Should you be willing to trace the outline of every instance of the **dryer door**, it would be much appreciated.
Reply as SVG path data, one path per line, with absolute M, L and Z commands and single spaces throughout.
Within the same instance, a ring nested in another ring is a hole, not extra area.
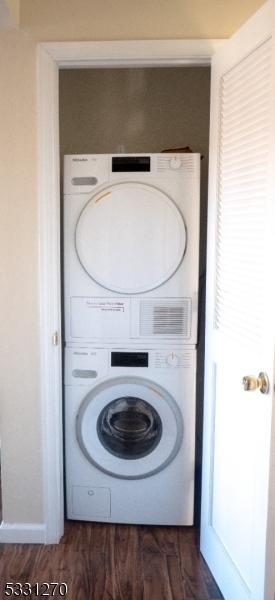
M 181 445 L 183 437 L 183 429 L 182 416 L 177 404 L 169 393 L 161 387 L 146 379 L 134 377 L 119 377 L 100 384 L 93 389 L 84 400 L 77 416 L 77 438 L 81 449 L 87 458 L 101 470 L 115 477 L 130 479 L 144 478 L 165 468 L 175 457 Z
M 182 260 L 186 245 L 186 231 L 183 217 L 171 198 L 155 187 L 135 182 L 123 182 L 109 187 L 92 197 L 81 213 L 77 223 L 75 239 L 76 251 L 81 264 L 91 278 L 107 289 L 125 294 L 133 294 L 149 291 L 163 284 L 176 271 Z

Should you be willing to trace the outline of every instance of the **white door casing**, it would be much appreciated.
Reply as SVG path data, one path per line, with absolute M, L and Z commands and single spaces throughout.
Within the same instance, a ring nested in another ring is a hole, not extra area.
M 275 252 L 275 10 L 273 0 L 264 5 L 216 54 L 212 63 L 209 194 L 208 225 L 206 340 L 204 429 L 201 541 L 201 550 L 226 600 L 274 600 L 275 582 L 272 570 L 272 542 L 274 545 L 274 490 L 272 470 L 275 423 L 274 409 L 274 320 L 275 290 L 273 272 L 273 259 Z M 259 391 L 245 392 L 242 386 L 242 376 L 257 374 L 265 370 L 270 380 L 270 391 L 266 396 Z
M 60 353 L 61 333 L 60 247 L 59 215 L 60 199 L 59 174 L 58 68 L 140 67 L 209 66 L 215 49 L 225 42 L 221 40 L 199 40 L 140 40 L 105 42 L 66 42 L 42 43 L 38 45 L 37 75 L 38 87 L 38 118 L 39 220 L 38 224 L 40 277 L 39 285 L 40 303 L 40 388 L 43 436 L 43 474 L 45 535 L 44 530 L 39 539 L 24 532 L 24 542 L 33 542 L 58 543 L 64 531 L 64 510 L 62 440 L 61 351 Z M 10 528 L 7 534 L 1 533 L 1 541 L 17 542 L 21 540 L 19 523 L 17 530 Z M 59 345 L 54 345 L 59 338 Z
M 43 472 L 44 488 L 47 493 L 44 510 L 46 529 L 45 542 L 50 543 L 59 542 L 63 529 L 62 499 L 63 495 L 59 445 L 61 438 L 61 399 L 58 378 L 53 378 L 52 374 L 60 370 L 60 353 L 52 346 L 51 337 L 55 330 L 60 331 L 60 318 L 58 313 L 60 305 L 60 286 L 49 265 L 48 257 L 54 256 L 54 269 L 58 268 L 59 255 L 58 250 L 58 237 L 55 216 L 59 206 L 58 171 L 58 88 L 57 67 L 134 66 L 157 66 L 183 64 L 209 64 L 215 44 L 211 41 L 198 40 L 184 43 L 180 41 L 171 42 L 166 40 L 162 42 L 113 42 L 43 44 L 39 45 L 38 70 L 38 83 L 39 128 L 40 132 L 39 144 L 40 186 L 39 202 L 41 210 L 39 219 L 41 279 L 40 284 L 41 309 L 41 398 L 43 413 L 46 417 L 43 426 L 44 431 L 43 450 L 44 459 Z M 270 504 L 269 509 L 270 521 L 275 507 Z M 268 543 L 271 552 L 272 544 L 272 535 Z M 51 448 L 52 439 L 58 440 L 56 444 Z M 46 305 L 47 311 L 42 310 Z

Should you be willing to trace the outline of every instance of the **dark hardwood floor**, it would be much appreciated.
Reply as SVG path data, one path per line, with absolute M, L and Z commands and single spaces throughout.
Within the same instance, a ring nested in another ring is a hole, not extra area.
M 67 600 L 221 600 L 222 597 L 198 549 L 198 536 L 196 528 L 117 525 L 67 521 L 65 525 L 65 535 L 58 545 L 45 546 L 41 545 L 20 545 L 4 544 L 0 546 L 0 561 L 1 599 L 6 597 L 3 590 L 6 582 L 28 582 L 32 584 L 46 582 L 65 582 L 68 586 Z M 56 593 L 55 598 L 62 597 Z

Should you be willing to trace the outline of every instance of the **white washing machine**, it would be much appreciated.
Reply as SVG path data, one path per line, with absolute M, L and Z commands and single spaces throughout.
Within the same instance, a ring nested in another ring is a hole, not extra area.
M 65 157 L 64 184 L 64 204 L 65 338 L 67 342 L 119 345 L 124 344 L 147 346 L 166 344 L 182 343 L 194 345 L 197 339 L 197 306 L 198 284 L 200 160 L 198 154 L 145 154 L 141 155 L 73 155 Z
M 77 347 L 66 347 L 65 374 L 65 450 L 67 515 L 68 519 L 123 523 L 177 525 L 191 525 L 193 521 L 195 421 L 195 394 L 196 350 L 185 348 L 176 352 L 174 348 L 142 350 L 138 349 L 115 350 L 107 348 L 94 348 L 88 345 Z

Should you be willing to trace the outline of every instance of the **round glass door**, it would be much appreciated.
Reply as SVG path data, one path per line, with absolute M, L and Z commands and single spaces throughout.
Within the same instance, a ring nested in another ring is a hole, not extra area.
M 97 424 L 97 432 L 100 440 L 105 448 L 112 454 L 121 458 L 128 459 L 135 459 L 143 457 L 152 452 L 159 442 L 161 438 L 162 430 L 162 423 L 159 415 L 155 409 L 147 402 L 135 397 L 128 396 L 116 399 L 107 405 L 100 413 Z
M 165 468 L 175 457 L 181 445 L 183 437 L 183 428 L 182 417 L 179 407 L 167 390 L 149 380 L 137 377 L 119 377 L 100 383 L 84 398 L 78 413 L 76 423 L 76 434 L 79 445 L 86 458 L 99 469 L 113 476 L 128 479 L 136 479 L 149 476 Z
M 102 286 L 112 291 L 127 294 L 146 292 L 159 286 L 169 279 L 178 268 L 183 258 L 186 245 L 186 231 L 183 218 L 178 208 L 169 196 L 155 187 L 140 183 L 122 182 L 111 186 L 96 194 L 86 205 L 80 215 L 76 226 L 75 239 L 76 251 L 81 265 L 92 279 Z

